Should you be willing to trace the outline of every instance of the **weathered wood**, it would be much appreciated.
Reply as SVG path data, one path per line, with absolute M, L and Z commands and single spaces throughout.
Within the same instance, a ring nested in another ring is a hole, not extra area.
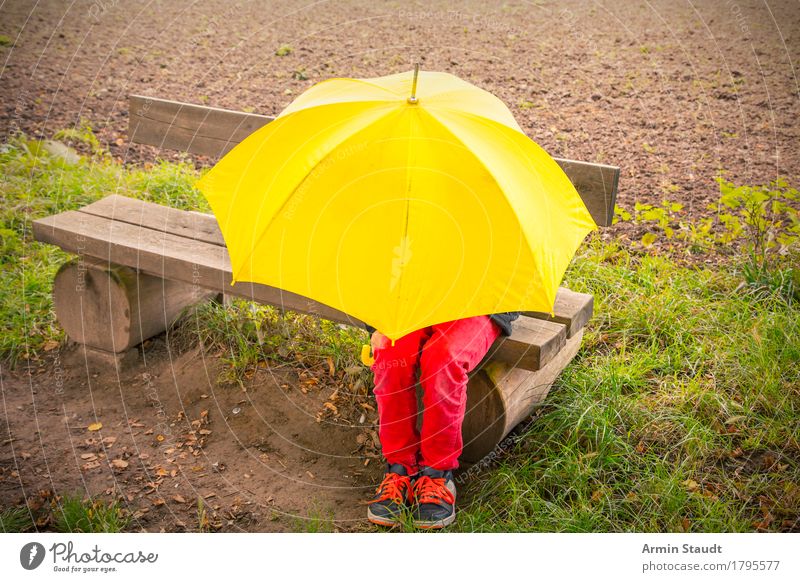
M 512 335 L 507 337 L 501 336 L 493 345 L 488 354 L 491 359 L 498 359 L 512 366 L 516 366 L 528 370 L 538 370 L 554 358 L 566 343 L 566 326 L 554 322 L 525 316 L 521 316 L 513 322 Z
M 107 352 L 121 353 L 168 328 L 186 307 L 212 297 L 214 293 L 196 286 L 182 282 L 154 277 L 124 266 L 104 264 L 80 258 L 63 264 L 56 275 L 53 288 L 55 312 L 59 322 L 69 337 L 76 342 Z
M 524 314 L 535 318 L 544 319 L 560 323 L 566 326 L 566 337 L 570 338 L 578 331 L 584 327 L 591 317 L 593 312 L 593 295 L 575 292 L 561 286 L 557 293 L 554 308 L 554 317 L 548 313 L 536 312 L 523 312 Z
M 134 142 L 219 158 L 250 134 L 273 119 L 265 116 L 136 95 L 130 95 L 129 100 L 129 138 Z
M 598 226 L 610 226 L 612 222 L 620 172 L 620 168 L 609 165 L 554 158 L 559 164 L 575 187 Z
M 113 194 L 83 207 L 79 211 L 85 213 L 171 234 L 220 246 L 225 246 L 224 238 L 214 215 L 193 211 L 186 211 L 124 196 Z
M 182 236 L 156 228 L 144 228 L 140 225 L 80 211 L 68 211 L 63 213 L 33 221 L 33 232 L 36 240 L 57 245 L 67 251 L 96 258 L 115 264 L 134 268 L 141 272 L 163 279 L 185 282 L 218 292 L 276 306 L 283 309 L 316 315 L 337 322 L 363 327 L 361 321 L 333 308 L 300 295 L 270 286 L 244 282 L 231 285 L 232 275 L 229 258 L 226 247 L 192 237 Z M 527 370 L 538 370 L 554 357 L 566 341 L 566 327 L 553 322 L 522 316 L 515 321 L 512 336 L 499 338 L 490 351 L 491 357 Z M 186 230 L 186 222 L 162 220 L 163 225 L 178 224 L 178 228 Z M 135 222 L 135 212 L 125 211 L 127 219 Z M 203 221 L 202 216 L 192 216 L 191 220 Z M 142 216 L 153 218 L 150 212 L 142 212 Z
M 241 112 L 136 95 L 129 95 L 129 138 L 134 142 L 214 157 L 221 157 L 251 133 L 273 120 L 274 118 L 258 114 Z M 619 167 L 558 158 L 554 158 L 570 179 L 583 200 L 598 226 L 611 226 L 619 176 Z
M 579 348 L 585 330 L 581 329 L 572 336 L 554 358 L 538 371 L 526 371 L 495 360 L 486 362 L 472 374 L 468 385 L 467 408 L 462 429 L 464 448 L 461 458 L 465 463 L 475 463 L 491 452 L 514 427 L 531 414 L 534 407 L 545 399 L 555 379 L 574 357 Z
M 95 257 L 118 265 L 129 266 L 157 277 L 191 283 L 219 292 L 314 315 L 342 323 L 359 322 L 339 311 L 296 294 L 269 286 L 242 282 L 231 286 L 232 274 L 226 247 L 113 220 L 78 211 L 69 211 L 34 221 L 33 226 L 34 237 L 38 240 L 57 245 L 70 252 Z

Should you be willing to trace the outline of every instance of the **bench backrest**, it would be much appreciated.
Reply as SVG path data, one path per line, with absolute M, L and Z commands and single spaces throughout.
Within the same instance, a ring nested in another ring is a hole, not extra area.
M 136 95 L 130 95 L 129 100 L 129 139 L 133 142 L 218 158 L 222 156 L 253 132 L 274 119 L 268 116 Z M 554 158 L 572 182 L 598 226 L 609 226 L 612 222 L 620 169 L 614 166 Z

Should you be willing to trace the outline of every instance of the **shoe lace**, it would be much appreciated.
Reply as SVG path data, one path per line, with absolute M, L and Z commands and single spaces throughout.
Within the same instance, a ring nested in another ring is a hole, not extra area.
M 413 494 L 417 503 L 421 504 L 430 503 L 439 504 L 443 501 L 449 504 L 454 504 L 455 498 L 452 492 L 446 486 L 444 478 L 432 478 L 425 475 L 418 478 L 415 482 Z
M 404 501 L 408 490 L 410 481 L 409 477 L 393 473 L 387 473 L 378 487 L 376 491 L 376 498 L 372 500 L 372 503 L 383 501 L 388 499 L 393 501 L 400 502 Z

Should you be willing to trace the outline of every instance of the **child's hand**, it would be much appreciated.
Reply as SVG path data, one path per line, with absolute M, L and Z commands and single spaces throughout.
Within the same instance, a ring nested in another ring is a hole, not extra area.
M 374 355 L 376 349 L 381 349 L 385 347 L 390 344 L 390 339 L 376 330 L 373 333 L 371 337 L 371 344 L 373 355 Z

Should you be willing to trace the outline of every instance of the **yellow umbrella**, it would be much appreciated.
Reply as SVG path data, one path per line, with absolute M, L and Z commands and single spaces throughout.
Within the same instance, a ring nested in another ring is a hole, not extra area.
M 304 92 L 275 119 L 238 144 L 195 184 L 207 198 L 220 225 L 231 259 L 233 280 L 267 284 L 302 295 L 343 311 L 375 327 L 392 340 L 425 326 L 475 315 L 524 310 L 552 312 L 556 292 L 567 266 L 584 237 L 597 227 L 576 190 L 555 160 L 525 135 L 506 106 L 495 96 L 448 73 L 417 71 L 367 79 L 336 78 L 321 82 Z

